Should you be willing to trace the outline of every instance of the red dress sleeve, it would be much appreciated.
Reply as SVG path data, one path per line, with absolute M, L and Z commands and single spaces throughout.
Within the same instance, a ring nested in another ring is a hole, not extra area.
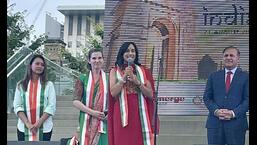
M 148 110 L 149 116 L 151 120 L 150 119 L 151 123 L 152 131 L 154 134 L 155 128 L 155 110 L 157 98 L 154 85 L 154 80 L 152 75 L 149 69 L 145 67 L 144 67 L 146 75 L 147 80 L 150 82 L 153 92 L 153 99 L 149 99 L 149 98 L 146 99 Z M 156 134 L 159 134 L 159 127 L 160 123 L 159 119 L 158 114 L 156 114 L 157 119 L 156 126 L 157 127 L 156 130 Z
M 114 106 L 115 100 L 111 94 L 110 89 L 110 88 L 109 86 L 108 93 L 109 91 L 108 100 L 108 115 L 107 122 L 108 138 L 108 145 L 114 145 L 114 135 L 113 122 L 113 118 Z M 110 78 L 110 76 L 108 77 Z M 110 81 L 110 79 L 108 80 Z M 108 83 L 110 84 L 110 82 Z

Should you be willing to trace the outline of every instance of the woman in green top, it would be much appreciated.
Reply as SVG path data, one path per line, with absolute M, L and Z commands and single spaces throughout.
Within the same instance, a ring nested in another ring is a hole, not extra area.
M 80 144 L 93 145 L 108 145 L 106 114 L 105 116 L 104 112 L 107 108 L 108 83 L 108 79 L 106 73 L 102 69 L 103 63 L 104 63 L 102 51 L 97 49 L 91 49 L 88 54 L 88 63 L 87 67 L 90 71 L 86 74 L 82 74 L 76 82 L 74 92 L 74 97 L 73 104 L 76 108 L 80 110 L 79 122 L 80 130 Z

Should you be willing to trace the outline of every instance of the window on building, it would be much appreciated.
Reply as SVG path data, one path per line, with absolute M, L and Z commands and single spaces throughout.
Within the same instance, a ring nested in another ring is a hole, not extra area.
M 61 25 L 60 35 L 61 39 L 62 40 L 63 40 L 64 32 L 64 25 Z
M 71 14 L 69 17 L 69 22 L 68 31 L 68 35 L 72 35 L 73 23 L 73 16 Z
M 77 35 L 81 35 L 81 31 L 82 23 L 82 16 L 80 14 L 78 17 L 77 30 Z
M 82 46 L 81 42 L 79 41 L 76 42 L 76 47 L 79 48 Z
M 86 19 L 86 35 L 90 35 L 90 24 L 91 26 L 90 22 L 91 16 L 89 14 Z
M 71 48 L 72 46 L 72 41 L 69 41 L 68 44 L 68 48 Z
M 98 24 L 99 24 L 100 19 L 100 15 L 98 14 L 96 14 L 95 17 L 95 23 Z

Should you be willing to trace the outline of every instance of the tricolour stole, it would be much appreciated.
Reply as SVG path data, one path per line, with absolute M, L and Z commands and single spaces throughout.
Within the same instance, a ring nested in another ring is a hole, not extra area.
M 84 89 L 82 101 L 87 107 L 92 108 L 93 101 L 94 83 L 94 82 L 91 70 L 88 75 L 82 75 L 80 78 L 84 84 Z M 90 121 L 90 115 L 87 114 L 87 113 L 80 111 L 79 123 L 80 125 L 80 144 L 83 145 L 89 145 L 89 138 L 88 129 Z M 100 94 L 101 95 L 100 97 L 102 105 L 102 112 L 108 108 L 107 104 L 108 86 L 108 79 L 105 72 L 101 70 L 100 75 L 101 75 L 99 79 L 99 91 L 101 91 Z M 100 123 L 98 127 L 98 132 L 102 133 L 106 133 L 107 132 L 106 127 L 107 129 L 106 122 L 100 121 Z
M 42 86 L 40 82 L 40 79 L 39 79 L 35 82 L 37 83 L 32 83 L 31 80 L 29 81 L 27 90 L 28 91 L 24 93 L 22 90 L 23 103 L 24 105 L 24 112 L 28 119 L 31 124 L 33 124 L 43 115 L 44 103 L 44 92 L 45 86 Z M 27 128 L 25 124 L 24 123 L 24 128 L 25 132 L 24 133 L 25 137 L 25 141 L 43 141 L 43 123 L 41 126 L 37 132 L 38 133 L 33 133 Z

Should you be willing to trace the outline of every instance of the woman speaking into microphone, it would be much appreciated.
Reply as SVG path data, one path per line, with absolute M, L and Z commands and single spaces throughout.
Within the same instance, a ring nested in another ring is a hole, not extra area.
M 115 64 L 115 68 L 111 69 L 110 74 L 110 90 L 108 112 L 108 145 L 152 145 L 154 140 L 153 135 L 153 128 L 152 124 L 154 113 L 154 84 L 152 76 L 147 68 L 139 63 L 138 54 L 138 49 L 134 42 L 125 42 L 120 48 L 117 56 Z

